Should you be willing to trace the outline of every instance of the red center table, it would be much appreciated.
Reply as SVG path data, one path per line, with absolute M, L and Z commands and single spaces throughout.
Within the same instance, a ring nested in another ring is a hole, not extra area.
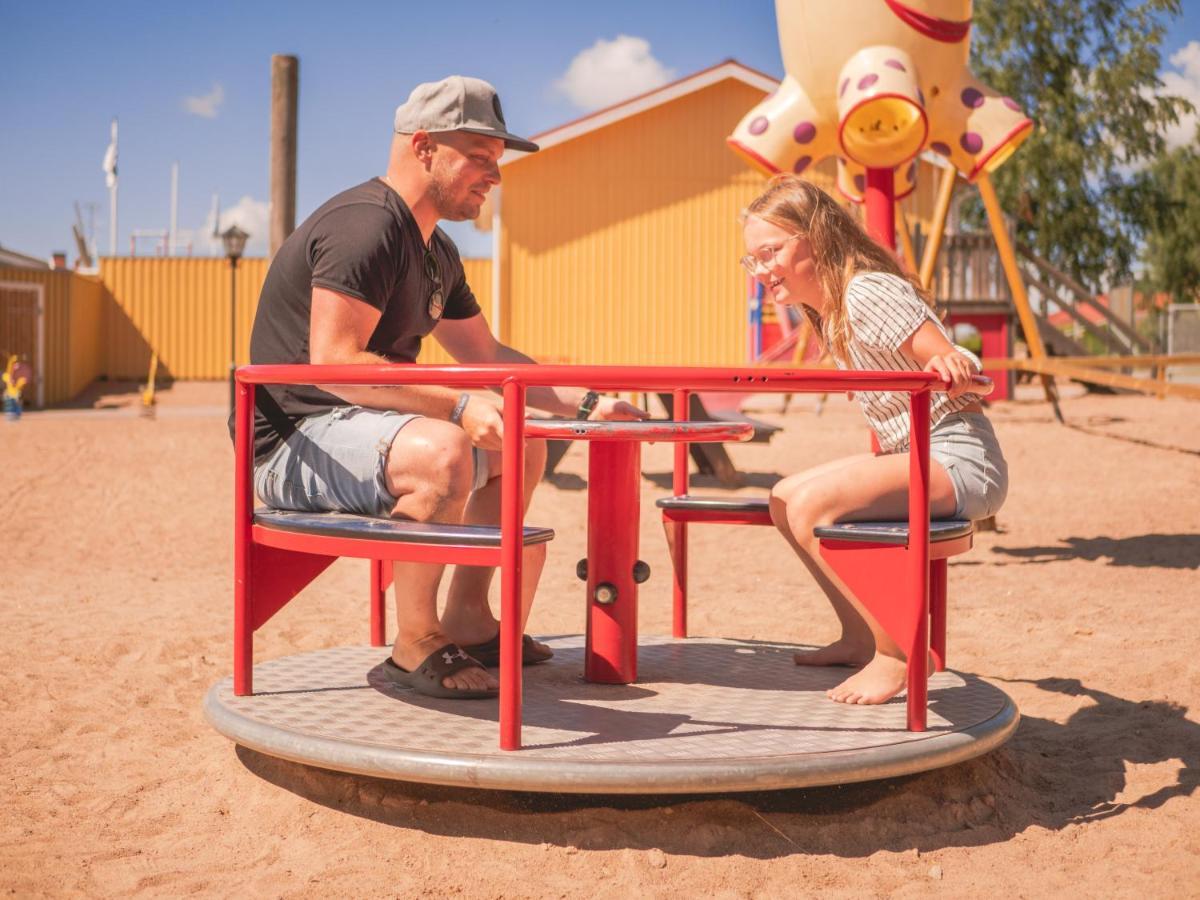
M 635 682 L 637 673 L 637 613 L 638 585 L 649 576 L 649 568 L 639 560 L 640 462 L 642 442 L 666 442 L 679 443 L 748 441 L 754 434 L 750 423 L 666 421 L 590 421 L 530 419 L 525 422 L 525 437 L 589 441 L 587 560 L 580 563 L 579 576 L 586 581 L 587 616 L 584 678 L 591 682 L 626 684 Z

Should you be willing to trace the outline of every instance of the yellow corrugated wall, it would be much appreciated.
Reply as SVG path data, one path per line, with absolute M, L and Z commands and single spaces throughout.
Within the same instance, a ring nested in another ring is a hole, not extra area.
M 54 402 L 70 399 L 78 394 L 104 373 L 104 312 L 108 299 L 108 293 L 101 281 L 94 276 L 76 276 L 71 283 L 70 312 L 67 343 L 69 363 L 69 375 L 64 396 Z
M 747 358 L 747 284 L 737 261 L 743 251 L 739 213 L 762 188 L 765 180 L 726 147 L 725 139 L 742 116 L 764 96 L 763 91 L 735 80 L 727 80 L 506 165 L 503 172 L 501 290 L 503 295 L 500 332 L 504 340 L 547 363 L 741 365 Z M 811 172 L 811 180 L 833 193 L 835 162 L 829 158 Z M 907 200 L 905 210 L 926 220 L 924 206 L 934 186 L 930 183 L 919 190 L 922 208 Z
M 230 353 L 230 315 L 231 275 L 228 261 L 223 258 L 141 258 L 121 257 L 101 259 L 100 276 L 113 301 L 106 307 L 105 324 L 107 335 L 105 374 L 112 379 L 145 379 L 152 350 L 159 354 L 159 377 L 183 379 L 222 379 L 227 376 Z M 237 363 L 247 362 L 249 336 L 261 286 L 269 264 L 265 258 L 243 258 L 237 266 Z

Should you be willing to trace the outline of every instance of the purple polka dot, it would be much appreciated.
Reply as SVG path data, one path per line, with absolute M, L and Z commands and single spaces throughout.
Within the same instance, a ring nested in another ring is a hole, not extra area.
M 962 91 L 960 97 L 963 104 L 969 108 L 979 108 L 984 102 L 984 97 L 982 93 L 976 89 L 968 87 Z
M 768 127 L 768 122 L 767 118 L 761 116 L 754 119 L 750 124 L 748 128 L 749 132 L 753 135 L 759 135 L 765 132 Z
M 1005 106 L 1014 111 L 1018 112 L 1022 112 L 1021 108 L 1015 101 L 1008 97 L 1002 97 L 1002 102 Z
M 800 174 L 812 163 L 812 157 L 808 156 L 802 156 L 794 163 L 793 170 L 794 174 Z
M 983 148 L 983 139 L 979 134 L 971 132 L 965 132 L 960 139 L 960 144 L 965 151 L 972 154 L 977 153 Z
M 857 90 L 864 90 L 875 84 L 878 80 L 879 76 L 873 73 L 864 76 L 857 82 Z
M 906 68 L 901 61 L 894 59 L 889 59 L 885 61 L 885 65 L 902 72 L 907 72 Z
M 850 82 L 850 78 L 845 78 L 842 82 L 839 91 L 839 96 L 843 96 Z
M 936 141 L 930 143 L 930 149 L 939 154 L 948 157 L 951 155 L 951 148 L 946 144 L 940 141 Z
M 802 144 L 806 144 L 812 141 L 816 134 L 816 128 L 813 123 L 805 121 L 798 124 L 793 131 L 794 140 L 798 143 Z
M 865 192 L 866 183 L 864 175 L 858 174 L 853 177 L 853 183 L 856 190 L 860 193 Z
M 915 182 L 916 168 L 916 162 L 912 161 L 908 166 L 905 173 L 905 179 L 910 183 Z

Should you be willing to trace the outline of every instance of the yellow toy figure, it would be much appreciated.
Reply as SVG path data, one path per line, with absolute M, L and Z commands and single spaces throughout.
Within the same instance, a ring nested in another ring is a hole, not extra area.
M 23 389 L 28 382 L 27 365 L 19 363 L 17 355 L 10 355 L 4 372 L 0 377 L 4 384 L 3 403 L 4 413 L 7 420 L 14 421 L 20 418 L 22 409 L 21 395 Z
M 727 140 L 731 147 L 767 173 L 801 172 L 828 155 L 838 156 L 838 189 L 855 202 L 863 201 L 867 186 L 867 169 L 894 171 L 894 198 L 902 198 L 914 189 L 916 155 L 926 148 L 945 157 L 969 182 L 999 166 L 1029 134 L 1032 124 L 1015 102 L 977 81 L 968 68 L 972 0 L 845 0 L 836 4 L 823 0 L 776 0 L 778 31 L 786 75 L 778 90 L 749 112 Z

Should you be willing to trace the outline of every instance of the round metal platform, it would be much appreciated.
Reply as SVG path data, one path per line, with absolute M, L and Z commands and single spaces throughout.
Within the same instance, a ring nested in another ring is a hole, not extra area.
M 234 697 L 231 678 L 215 684 L 205 699 L 205 714 L 216 729 L 239 744 L 276 757 L 333 770 L 434 784 L 530 791 L 597 793 L 699 793 L 805 787 L 893 777 L 953 764 L 988 752 L 1010 737 L 1020 716 L 1006 693 L 972 676 L 947 671 L 932 676 L 929 692 L 929 731 L 907 732 L 903 696 L 879 706 L 849 706 L 828 701 L 823 692 L 848 676 L 848 669 L 796 667 L 791 660 L 795 645 L 705 638 L 641 637 L 636 685 L 595 685 L 583 681 L 583 637 L 545 639 L 557 652 L 553 661 L 524 669 L 523 750 L 499 750 L 496 700 L 437 700 L 391 685 L 379 672 L 389 649 L 364 646 L 314 651 L 256 665 L 254 696 Z

